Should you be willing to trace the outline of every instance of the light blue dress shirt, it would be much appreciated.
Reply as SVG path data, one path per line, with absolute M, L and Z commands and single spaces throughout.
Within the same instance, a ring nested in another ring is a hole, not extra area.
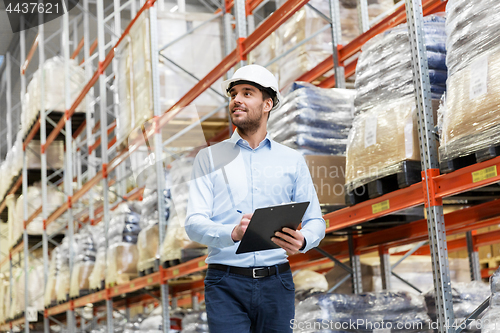
M 271 140 L 268 136 L 254 149 L 235 131 L 231 138 L 219 144 L 200 150 L 194 161 L 192 177 L 190 184 L 189 199 L 185 227 L 187 234 L 192 240 L 208 246 L 208 254 L 207 263 L 215 263 L 243 267 L 270 266 L 288 261 L 286 252 L 283 248 L 240 254 L 235 253 L 240 242 L 232 241 L 231 234 L 233 229 L 240 221 L 243 213 L 253 213 L 256 209 L 285 203 L 310 201 L 310 203 L 303 218 L 301 231 L 306 240 L 306 246 L 301 252 L 305 252 L 318 245 L 325 235 L 325 222 L 322 217 L 321 210 L 308 168 L 302 155 L 294 150 Z M 221 159 L 221 151 L 224 155 Z

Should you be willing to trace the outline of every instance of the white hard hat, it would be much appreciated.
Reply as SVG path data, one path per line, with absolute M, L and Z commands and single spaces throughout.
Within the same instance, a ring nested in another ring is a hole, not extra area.
M 273 108 L 270 110 L 273 110 L 279 107 L 282 101 L 281 96 L 279 92 L 278 83 L 274 75 L 268 70 L 265 67 L 258 65 L 253 64 L 242 67 L 236 71 L 231 79 L 227 80 L 222 83 L 222 89 L 228 97 L 230 97 L 229 90 L 239 81 L 243 81 L 240 83 L 254 83 L 263 88 L 271 89 L 275 93 L 275 97 L 273 100 Z

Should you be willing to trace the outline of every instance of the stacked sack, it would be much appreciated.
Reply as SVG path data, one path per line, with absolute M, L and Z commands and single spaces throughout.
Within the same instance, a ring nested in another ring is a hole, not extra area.
M 60 268 L 59 264 L 60 260 L 60 251 L 61 245 L 57 246 L 51 253 L 51 257 L 50 261 L 48 278 L 44 296 L 44 306 L 47 307 L 51 306 L 56 305 L 57 301 L 56 288 L 56 283 Z
M 356 93 L 355 104 L 356 114 L 347 144 L 347 170 L 346 177 L 347 191 L 351 193 L 355 189 L 371 181 L 400 171 L 402 161 L 420 161 L 420 155 L 418 133 L 418 116 L 415 103 L 411 51 L 406 23 L 373 38 L 363 46 L 356 72 Z M 439 16 L 424 17 L 425 42 L 430 70 L 432 96 L 435 100 L 433 106 L 437 111 L 438 100 L 444 92 L 447 75 L 445 61 L 445 19 Z
M 295 332 L 307 333 L 318 332 L 328 333 L 333 332 L 354 332 L 369 333 L 389 331 L 393 333 L 429 333 L 430 318 L 427 314 L 423 297 L 405 292 L 385 292 L 354 295 L 336 294 L 316 294 L 300 302 L 296 307 L 295 319 L 291 325 Z
M 89 283 L 89 277 L 94 268 L 96 259 L 96 249 L 94 245 L 94 236 L 92 233 L 93 228 L 86 226 L 75 235 L 76 251 L 74 255 L 74 264 L 71 276 L 70 291 L 70 298 L 86 295 L 90 292 Z
M 208 333 L 209 331 L 208 325 L 207 314 L 205 311 L 193 311 L 185 315 L 185 316 L 182 320 L 182 329 L 181 333 Z
M 106 275 L 105 282 L 107 287 L 115 285 L 119 285 L 130 281 L 138 275 L 137 266 L 139 257 L 137 247 L 137 241 L 140 230 L 140 206 L 135 202 L 121 203 L 113 213 L 109 223 L 108 236 L 108 244 L 106 260 Z
M 65 302 L 69 300 L 70 284 L 70 276 L 71 272 L 70 267 L 70 246 L 69 237 L 66 236 L 59 247 L 59 251 L 58 255 L 56 259 L 57 273 L 55 287 L 57 302 Z M 71 245 L 73 254 L 76 252 L 76 244 L 74 238 Z
M 500 268 L 490 278 L 490 285 L 491 291 L 490 306 L 488 310 L 484 314 L 482 320 L 482 328 L 481 333 L 497 333 L 500 329 Z
M 169 166 L 169 187 L 173 204 L 170 210 L 170 218 L 164 241 L 162 244 L 160 252 L 161 261 L 165 266 L 169 266 L 206 254 L 207 250 L 206 246 L 190 241 L 185 230 L 185 223 L 189 193 L 189 182 L 191 179 L 192 170 L 194 158 L 188 155 L 185 155 L 171 162 Z
M 353 102 L 355 91 L 344 89 L 324 89 L 305 82 L 295 82 L 284 99 L 281 107 L 271 113 L 268 125 L 268 131 L 272 139 L 283 144 L 298 150 L 305 154 L 322 154 L 345 155 L 347 139 L 352 124 L 353 114 Z
M 152 172 L 148 176 L 143 194 L 143 199 L 141 203 L 141 215 L 140 222 L 141 230 L 138 237 L 137 245 L 139 257 L 137 268 L 140 273 L 152 269 L 156 270 L 158 268 L 156 263 L 159 262 L 159 228 L 158 195 L 156 183 L 156 173 Z M 168 178 L 168 174 L 165 174 L 165 188 L 163 193 L 164 205 L 164 212 L 165 220 L 168 224 L 170 217 L 170 209 L 172 204 Z
M 446 10 L 448 19 L 446 24 L 447 42 L 447 62 L 449 73 L 447 89 L 446 111 L 443 116 L 443 128 L 439 153 L 441 161 L 447 161 L 478 152 L 500 143 L 499 126 L 498 120 L 500 113 L 500 2 L 493 0 L 476 1 L 458 0 L 448 1 Z
M 469 283 L 459 283 L 452 286 L 452 295 L 453 309 L 455 316 L 455 324 L 457 328 L 481 303 L 483 303 L 488 298 L 490 293 L 488 285 L 479 281 L 474 281 Z M 437 317 L 435 299 L 435 292 L 433 288 L 431 291 L 427 292 L 424 296 L 430 318 L 433 322 L 437 322 Z M 474 320 L 462 332 L 478 333 L 480 332 L 481 322 Z
M 94 246 L 96 250 L 96 258 L 92 272 L 89 277 L 89 287 L 91 291 L 100 290 L 104 288 L 104 284 L 106 271 L 106 239 L 104 229 L 104 222 L 99 222 L 98 224 L 92 227 L 93 231 L 92 233 L 94 236 Z

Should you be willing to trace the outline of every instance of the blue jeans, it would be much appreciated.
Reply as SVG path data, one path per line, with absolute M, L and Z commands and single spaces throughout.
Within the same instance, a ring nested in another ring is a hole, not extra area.
M 294 317 L 294 298 L 295 290 L 292 275 L 290 270 L 283 273 L 257 279 L 208 268 L 205 280 L 205 299 L 210 333 L 235 333 L 266 333 L 277 332 L 281 333 L 292 332 L 291 321 Z

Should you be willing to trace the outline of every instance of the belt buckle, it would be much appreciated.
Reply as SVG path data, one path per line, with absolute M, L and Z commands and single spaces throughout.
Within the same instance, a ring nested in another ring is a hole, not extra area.
M 252 271 L 252 277 L 258 279 L 258 278 L 262 278 L 266 276 L 256 276 L 256 271 L 259 270 L 266 270 L 266 268 L 253 268 Z

